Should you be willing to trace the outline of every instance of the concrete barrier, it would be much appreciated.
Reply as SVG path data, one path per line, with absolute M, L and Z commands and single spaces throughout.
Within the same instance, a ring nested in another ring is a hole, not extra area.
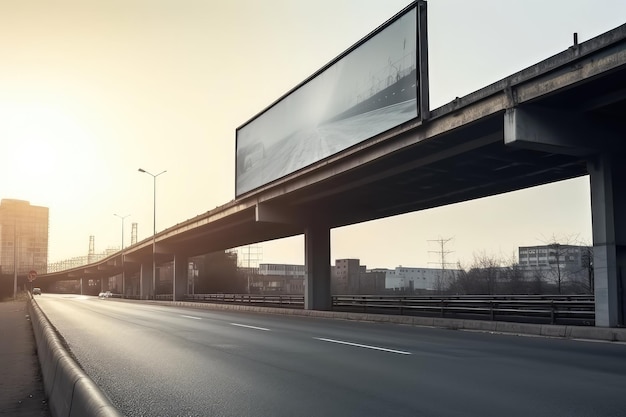
M 28 308 L 35 337 L 38 355 L 43 378 L 44 388 L 53 417 L 121 417 L 122 415 L 78 365 L 64 347 L 52 326 L 35 301 L 31 299 L 28 303 Z

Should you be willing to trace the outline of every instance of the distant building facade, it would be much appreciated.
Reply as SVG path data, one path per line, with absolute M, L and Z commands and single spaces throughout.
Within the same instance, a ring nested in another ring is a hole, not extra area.
M 306 270 L 304 265 L 280 264 L 261 263 L 256 271 L 252 270 L 248 271 L 250 278 L 250 283 L 249 285 L 251 293 L 266 294 L 304 294 L 304 283 Z
M 267 264 L 261 263 L 256 271 L 251 270 L 247 271 L 250 277 L 250 292 L 262 294 L 303 294 L 305 289 L 306 269 L 304 265 L 280 264 Z M 335 261 L 335 265 L 331 267 L 331 294 L 382 294 L 385 290 L 385 275 L 378 272 L 369 272 L 364 265 L 360 265 L 360 259 L 340 259 Z
M 368 270 L 365 265 L 361 265 L 359 259 L 337 259 L 331 269 L 331 294 L 336 295 L 353 295 L 382 294 L 400 291 L 418 291 L 429 292 L 436 291 L 446 283 L 451 282 L 458 271 L 453 269 L 445 270 L 434 268 L 420 268 L 398 267 L 394 269 L 384 269 L 380 268 Z M 249 292 L 259 294 L 303 294 L 305 287 L 306 269 L 304 265 L 281 264 L 265 264 L 261 263 L 258 268 L 238 268 L 244 270 L 249 278 Z
M 581 289 L 576 286 L 589 287 L 591 282 L 593 257 L 592 247 L 582 245 L 566 245 L 555 243 L 546 245 L 519 247 L 518 250 L 519 257 L 518 262 L 523 274 L 526 279 L 530 279 L 540 277 L 545 279 L 554 283 L 559 279 L 562 284 L 572 285 L 574 286 L 571 290 L 576 291 Z
M 549 245 L 522 247 L 518 247 L 519 255 L 519 266 L 526 268 L 532 268 L 551 267 L 559 264 L 560 267 L 572 270 L 579 270 L 587 267 L 589 260 L 589 256 L 591 247 L 587 246 L 566 245 L 556 244 Z
M 365 265 L 360 265 L 360 259 L 337 259 L 334 266 L 331 267 L 331 293 L 338 295 L 381 294 L 385 292 L 385 280 L 384 275 L 377 272 L 368 272 Z
M 456 276 L 459 270 L 453 269 L 430 268 L 420 267 L 411 267 L 399 266 L 394 269 L 376 269 L 369 271 L 383 273 L 385 277 L 385 289 L 393 291 L 405 291 L 412 292 L 418 290 L 430 292 L 440 290 L 446 287 Z
M 456 270 L 446 270 L 442 273 L 442 269 L 397 267 L 396 269 L 374 269 L 368 270 L 365 265 L 361 265 L 359 259 L 337 259 L 331 269 L 331 294 L 336 295 L 383 294 L 398 291 L 411 291 L 422 290 L 427 292 L 437 290 L 442 284 L 442 276 L 449 280 L 455 278 Z M 247 271 L 250 277 L 250 292 L 264 294 L 278 293 L 289 294 L 299 294 L 304 293 L 306 270 L 305 265 L 275 264 L 259 264 L 258 269 Z
M 48 207 L 32 206 L 28 201 L 9 199 L 1 199 L 0 204 L 0 275 L 14 274 L 16 268 L 18 276 L 26 276 L 31 271 L 35 271 L 39 274 L 47 273 L 49 226 L 49 211 Z

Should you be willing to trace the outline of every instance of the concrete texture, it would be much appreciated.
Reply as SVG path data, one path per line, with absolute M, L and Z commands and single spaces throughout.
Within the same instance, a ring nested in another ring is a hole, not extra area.
M 0 414 L 17 417 L 47 417 L 51 416 L 44 389 L 30 318 L 27 311 L 27 296 L 20 296 L 17 301 L 10 301 L 0 302 Z
M 35 302 L 26 302 L 32 322 L 32 328 L 36 345 L 43 377 L 43 384 L 49 399 L 49 406 L 53 417 L 121 417 L 121 415 L 108 399 L 85 373 L 67 351 L 61 342 L 50 324 Z

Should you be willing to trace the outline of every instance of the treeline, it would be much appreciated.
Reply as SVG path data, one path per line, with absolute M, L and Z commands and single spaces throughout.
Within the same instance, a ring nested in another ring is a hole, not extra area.
M 505 259 L 483 253 L 475 255 L 471 264 L 467 267 L 459 264 L 456 269 L 449 269 L 437 279 L 433 290 L 413 290 L 414 293 L 426 294 L 433 293 L 443 295 L 486 295 L 511 294 L 593 294 L 593 269 L 591 265 L 577 269 L 568 269 L 552 265 L 539 269 L 523 269 L 514 258 Z M 248 277 L 246 269 L 238 268 L 237 254 L 233 252 L 215 252 L 189 259 L 195 264 L 194 292 L 198 294 L 205 293 L 246 293 L 248 289 Z M 369 293 L 388 293 L 384 288 Z M 164 293 L 169 287 L 163 289 Z
M 478 295 L 517 294 L 593 294 L 593 271 L 591 266 L 575 269 L 566 269 L 553 265 L 540 269 L 524 270 L 514 260 L 508 261 L 482 254 L 475 256 L 472 264 L 467 268 L 459 265 L 456 272 L 437 282 L 436 291 L 441 294 Z

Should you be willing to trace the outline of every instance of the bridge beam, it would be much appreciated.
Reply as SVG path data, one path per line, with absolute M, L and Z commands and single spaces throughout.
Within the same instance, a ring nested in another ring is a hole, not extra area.
M 588 166 L 590 178 L 593 233 L 593 260 L 596 320 L 596 326 L 605 327 L 616 327 L 625 323 L 624 319 L 626 315 L 626 197 L 623 186 L 626 182 L 625 154 L 620 155 L 605 153 L 590 159 Z
M 305 303 L 304 308 L 308 310 L 330 310 L 332 306 L 331 290 L 330 255 L 330 227 L 324 224 L 310 224 L 305 229 L 305 267 L 306 271 L 305 294 Z
M 590 155 L 598 152 L 614 140 L 614 134 L 609 131 L 604 131 L 603 127 L 585 120 L 581 115 L 573 116 L 571 112 L 562 112 L 551 109 L 531 106 L 506 109 L 504 120 L 504 144 L 514 147 L 564 155 L 583 156 Z M 591 136 L 594 140 L 590 141 Z

